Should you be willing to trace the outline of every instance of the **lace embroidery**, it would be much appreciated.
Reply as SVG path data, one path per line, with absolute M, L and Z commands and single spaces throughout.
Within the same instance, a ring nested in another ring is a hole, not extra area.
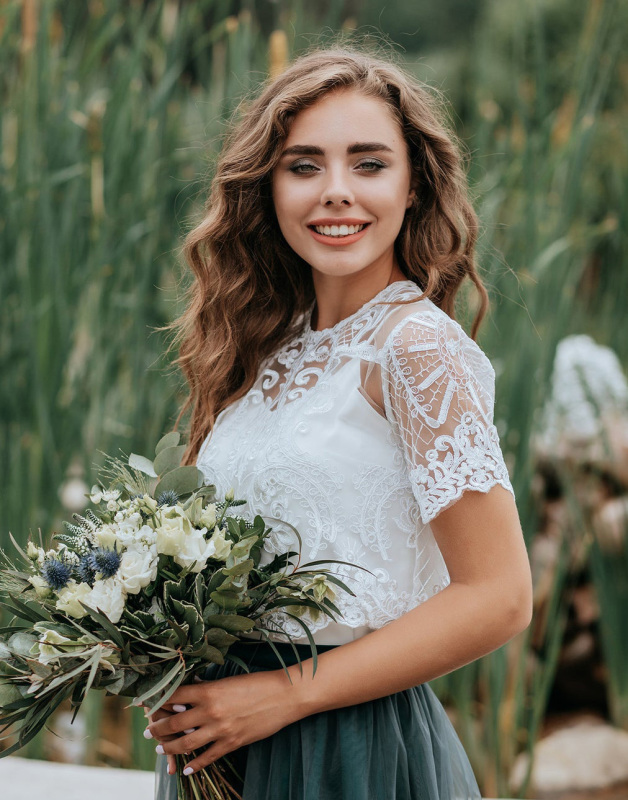
M 394 421 L 403 444 L 410 477 L 424 524 L 428 524 L 439 512 L 448 507 L 468 489 L 486 492 L 497 483 L 514 493 L 500 447 L 497 430 L 492 421 L 493 415 L 495 373 L 489 359 L 460 326 L 441 311 L 423 310 L 404 319 L 391 334 L 385 363 L 387 374 L 384 386 L 389 412 Z
M 322 615 L 317 622 L 302 616 L 320 643 L 326 643 L 325 627 L 336 644 L 352 639 L 351 629 L 376 630 L 448 586 L 449 574 L 428 522 L 467 488 L 485 491 L 497 481 L 510 486 L 492 421 L 494 373 L 488 359 L 458 325 L 427 299 L 403 306 L 375 302 L 418 298 L 421 290 L 409 280 L 391 284 L 349 318 L 324 331 L 311 331 L 306 313 L 301 332 L 261 365 L 259 377 L 247 394 L 222 411 L 196 462 L 222 494 L 233 485 L 236 495 L 249 498 L 252 509 L 267 517 L 284 519 L 295 526 L 303 539 L 300 563 L 327 558 L 359 564 L 362 570 L 335 563 L 328 566 L 355 591 L 355 598 L 338 589 L 335 601 L 344 616 L 337 625 Z M 379 370 L 386 416 L 381 415 L 361 393 L 360 360 Z M 300 549 L 291 527 L 270 521 L 273 529 L 261 559 L 267 564 L 277 552 Z M 282 630 L 301 642 L 307 641 L 301 625 L 279 610 L 272 616 L 279 630 L 273 638 L 286 640 Z

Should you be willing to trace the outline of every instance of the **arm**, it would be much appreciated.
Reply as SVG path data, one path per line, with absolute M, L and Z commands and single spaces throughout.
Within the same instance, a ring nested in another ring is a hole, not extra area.
M 500 647 L 530 624 L 532 611 L 532 583 L 528 557 L 513 496 L 501 486 L 495 486 L 487 493 L 469 492 L 434 520 L 432 528 L 449 570 L 452 583 L 436 595 L 380 629 L 318 656 L 317 672 L 312 679 L 312 659 L 303 662 L 303 676 L 297 664 L 288 668 L 293 682 L 292 687 L 282 669 L 277 672 L 283 678 L 295 719 L 314 713 L 374 699 L 426 682 L 460 667 Z

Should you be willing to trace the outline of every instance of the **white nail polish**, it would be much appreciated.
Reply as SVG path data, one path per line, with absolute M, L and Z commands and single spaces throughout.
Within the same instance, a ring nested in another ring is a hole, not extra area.
M 194 728 L 190 728 L 192 729 L 188 729 L 184 730 L 185 735 L 186 734 L 189 734 L 195 732 L 196 729 Z
M 149 739 L 153 738 L 152 734 L 148 728 L 144 730 L 143 734 L 146 739 Z
M 187 710 L 187 706 L 179 704 L 175 704 L 174 703 L 173 708 L 174 711 L 179 713 Z

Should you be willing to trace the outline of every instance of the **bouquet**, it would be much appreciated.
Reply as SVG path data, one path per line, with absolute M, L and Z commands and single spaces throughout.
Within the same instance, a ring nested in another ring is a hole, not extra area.
M 335 586 L 355 595 L 339 578 L 319 566 L 332 560 L 293 565 L 290 558 L 300 555 L 291 551 L 274 557 L 268 565 L 259 565 L 265 539 L 272 530 L 261 516 L 245 517 L 231 511 L 247 502 L 229 491 L 222 500 L 216 497 L 216 488 L 196 466 L 180 466 L 183 450 L 177 432 L 169 432 L 157 443 L 154 460 L 131 453 L 127 462 L 110 457 L 89 497 L 95 508 L 73 516 L 76 524 L 64 522 L 65 532 L 52 534 L 55 546 L 48 550 L 29 540 L 25 551 L 10 535 L 23 563 L 19 567 L 0 549 L 0 605 L 13 615 L 8 626 L 0 627 L 0 726 L 0 740 L 17 733 L 17 741 L 0 753 L 2 758 L 30 742 L 61 703 L 70 698 L 74 720 L 89 689 L 136 698 L 135 703 L 149 705 L 148 716 L 161 707 L 180 685 L 190 683 L 204 672 L 208 663 L 221 664 L 230 659 L 248 671 L 246 663 L 229 653 L 230 645 L 253 632 L 269 643 L 290 679 L 286 666 L 269 634 L 280 632 L 292 642 L 291 637 L 273 625 L 273 611 L 279 609 L 300 623 L 309 641 L 316 672 L 316 647 L 308 625 L 300 618 L 307 609 L 314 620 L 322 613 L 336 620 Z M 179 798 L 240 798 L 231 782 L 238 771 L 226 755 L 184 779 L 177 756 L 177 789 Z

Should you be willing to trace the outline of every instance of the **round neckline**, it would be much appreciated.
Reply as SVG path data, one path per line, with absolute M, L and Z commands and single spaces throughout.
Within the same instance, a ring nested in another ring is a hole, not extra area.
M 389 291 L 398 286 L 410 284 L 414 287 L 420 290 L 417 284 L 409 278 L 392 282 L 381 289 L 374 297 L 367 301 L 353 313 L 332 326 L 319 330 L 311 328 L 311 317 L 316 301 L 315 299 L 305 312 L 304 334 L 310 337 L 320 337 L 327 334 L 331 334 L 352 321 L 356 318 L 369 306 L 382 299 Z

